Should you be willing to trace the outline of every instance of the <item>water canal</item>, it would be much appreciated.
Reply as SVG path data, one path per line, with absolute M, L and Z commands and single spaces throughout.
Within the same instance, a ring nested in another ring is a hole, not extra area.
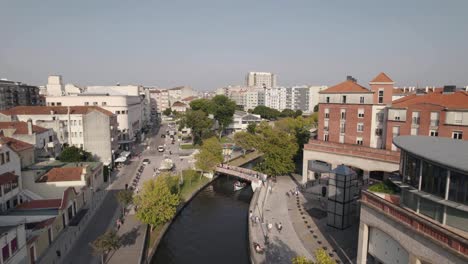
M 234 191 L 233 186 L 236 178 L 225 176 L 221 176 L 198 194 L 182 211 L 170 227 L 163 238 L 156 253 L 150 263 L 156 264 L 186 264 L 200 263 L 207 264 L 211 263 L 238 264 L 250 263 L 248 248 L 248 234 L 247 223 L 249 203 L 253 194 L 250 186 L 238 191 Z

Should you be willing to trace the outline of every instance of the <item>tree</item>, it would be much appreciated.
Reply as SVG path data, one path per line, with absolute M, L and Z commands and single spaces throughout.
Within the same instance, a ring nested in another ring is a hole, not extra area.
M 258 137 L 254 134 L 247 132 L 246 132 L 241 131 L 234 134 L 234 141 L 235 145 L 240 147 L 244 149 L 244 151 L 247 150 L 251 150 L 249 149 L 255 148 L 257 143 Z
M 162 113 L 167 116 L 169 116 L 173 113 L 172 112 L 171 108 L 166 108 Z
M 260 105 L 256 107 L 255 108 L 252 113 L 260 115 L 263 118 L 271 120 L 275 120 L 279 117 L 281 113 L 278 110 L 274 109 L 261 105 Z
M 314 264 L 314 263 L 306 258 L 307 257 L 301 256 L 297 256 L 292 259 L 292 264 Z
M 319 105 L 318 104 L 314 106 L 313 111 L 314 112 L 318 112 L 319 110 Z
M 122 190 L 116 193 L 116 197 L 118 201 L 122 206 L 123 211 L 123 215 L 125 215 L 125 208 L 130 204 L 133 202 L 133 192 L 130 190 Z
M 119 248 L 121 244 L 120 239 L 117 234 L 113 229 L 112 231 L 108 231 L 102 235 L 100 236 L 90 244 L 93 249 L 93 251 L 96 255 L 100 255 L 101 257 L 101 263 L 103 264 L 104 262 L 104 255 L 111 251 L 111 250 L 115 250 Z
M 223 95 L 216 95 L 216 96 L 212 98 L 211 102 L 212 106 L 212 109 L 215 120 L 217 120 L 220 127 L 219 131 L 220 133 L 219 137 L 221 138 L 222 134 L 222 133 L 227 126 L 232 123 L 234 114 L 236 109 L 236 104 L 234 101 Z
M 190 108 L 195 111 L 198 110 L 200 110 L 206 113 L 207 114 L 212 114 L 213 112 L 212 102 L 210 100 L 206 99 L 197 99 L 190 102 Z
M 294 134 L 295 138 L 296 138 L 296 142 L 299 146 L 298 151 L 296 154 L 296 159 L 302 157 L 302 150 L 304 145 L 309 141 L 310 137 L 310 129 L 312 128 L 313 118 L 305 118 L 300 116 L 296 118 L 286 118 L 279 120 L 275 122 L 275 128 L 290 134 Z
M 298 109 L 299 110 L 296 110 L 293 116 L 296 117 L 302 116 L 303 114 L 302 110 Z
M 172 219 L 176 212 L 176 208 L 179 203 L 179 199 L 178 195 L 171 193 L 171 192 L 164 177 L 158 177 L 154 179 L 144 182 L 142 191 L 135 197 L 134 202 L 138 209 L 136 215 L 138 219 L 144 223 L 148 224 L 153 228 L 163 224 Z
M 283 109 L 285 110 L 281 111 L 280 116 L 283 117 L 291 117 L 295 116 L 295 111 L 290 109 Z
M 207 113 L 201 110 L 189 110 L 181 117 L 179 124 L 179 129 L 186 127 L 191 128 L 194 140 L 194 144 L 201 144 L 202 140 L 212 135 L 211 129 L 213 125 L 213 120 L 209 119 Z
M 61 153 L 58 158 L 60 161 L 65 162 L 86 162 L 93 161 L 93 157 L 91 153 L 84 150 L 80 148 L 78 148 L 74 146 L 69 146 L 71 147 L 66 147 Z
M 253 123 L 249 123 L 247 127 L 247 132 L 251 134 L 255 134 L 256 126 L 257 126 L 256 123 L 252 122 Z
M 203 143 L 199 151 L 195 156 L 196 161 L 195 166 L 202 172 L 213 172 L 216 166 L 223 161 L 222 148 L 220 143 L 217 138 L 213 137 L 203 141 Z

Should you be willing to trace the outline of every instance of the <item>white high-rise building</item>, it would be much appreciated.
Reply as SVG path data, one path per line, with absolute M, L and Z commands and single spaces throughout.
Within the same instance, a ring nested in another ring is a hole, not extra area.
M 266 72 L 249 72 L 246 77 L 246 85 L 252 87 L 260 87 L 269 88 L 276 87 L 276 75 L 272 73 Z
M 270 108 L 277 109 L 275 110 L 281 111 L 285 109 L 286 109 L 286 97 L 287 97 L 286 93 L 287 89 L 283 87 L 276 87 L 278 88 L 273 88 L 265 89 L 264 94 L 265 92 L 265 97 L 264 105 Z

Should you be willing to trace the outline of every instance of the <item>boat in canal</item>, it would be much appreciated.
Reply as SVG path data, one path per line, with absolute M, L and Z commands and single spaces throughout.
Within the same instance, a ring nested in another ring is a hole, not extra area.
M 242 189 L 246 187 L 247 185 L 247 183 L 239 181 L 236 181 L 234 184 L 234 190 L 237 191 Z

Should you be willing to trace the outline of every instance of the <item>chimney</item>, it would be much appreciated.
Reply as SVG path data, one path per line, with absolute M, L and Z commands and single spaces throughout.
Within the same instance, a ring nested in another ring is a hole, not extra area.
M 357 82 L 357 80 L 351 76 L 349 74 L 346 79 L 347 81 L 351 81 L 355 83 Z
M 427 94 L 429 91 L 429 86 L 426 86 L 425 90 Z
M 33 133 L 33 127 L 32 120 L 30 119 L 28 119 L 27 124 L 28 131 L 28 135 L 32 135 Z

